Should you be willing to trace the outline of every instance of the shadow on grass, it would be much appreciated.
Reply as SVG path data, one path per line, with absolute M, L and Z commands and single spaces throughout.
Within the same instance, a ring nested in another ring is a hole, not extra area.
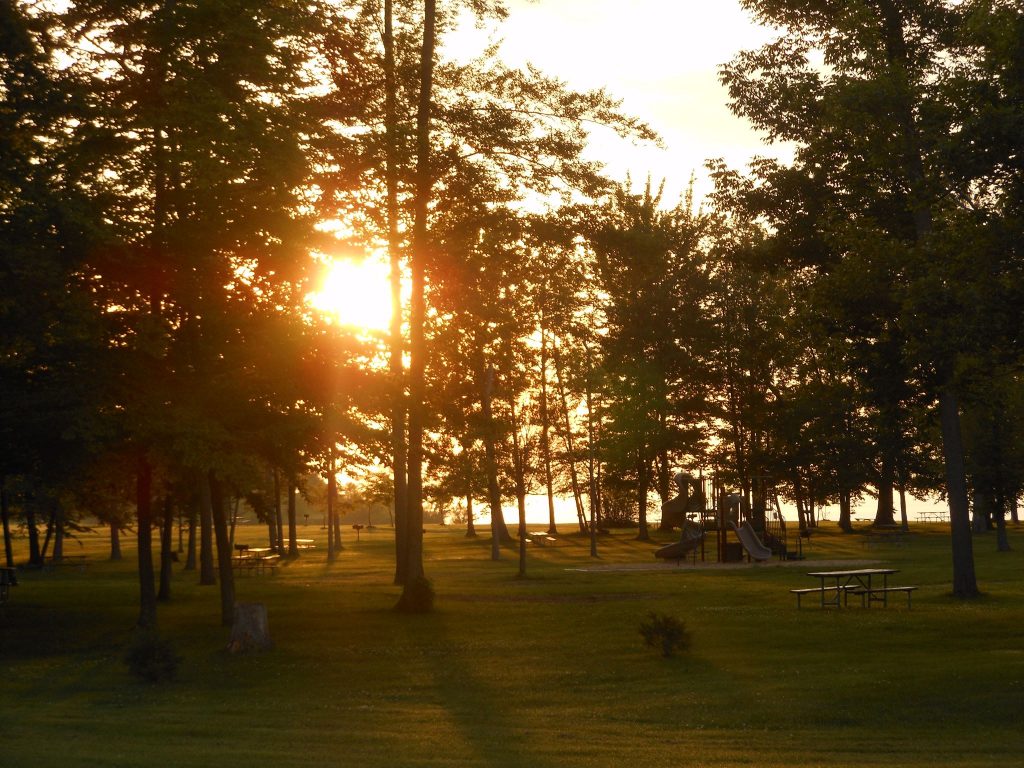
M 461 732 L 465 744 L 474 754 L 474 764 L 493 766 L 519 766 L 526 764 L 538 768 L 560 765 L 530 749 L 530 742 L 523 733 L 530 725 L 517 719 L 515 702 L 509 700 L 507 693 L 472 671 L 474 660 L 459 652 L 459 644 L 449 636 L 444 615 L 436 613 L 431 616 L 435 622 L 438 643 L 454 650 L 444 665 L 432 665 L 431 670 L 438 691 L 455 727 Z

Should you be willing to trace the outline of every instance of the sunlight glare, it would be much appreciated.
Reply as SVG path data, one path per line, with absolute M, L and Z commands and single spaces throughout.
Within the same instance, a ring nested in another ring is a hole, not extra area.
M 346 259 L 329 261 L 324 264 L 324 277 L 319 289 L 309 295 L 310 304 L 333 318 L 340 324 L 368 330 L 388 330 L 391 317 L 391 303 L 388 265 L 378 260 L 355 261 Z

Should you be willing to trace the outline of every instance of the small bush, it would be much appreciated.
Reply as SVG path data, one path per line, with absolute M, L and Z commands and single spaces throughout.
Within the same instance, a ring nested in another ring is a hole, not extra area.
M 435 595 L 431 582 L 423 576 L 414 579 L 403 588 L 402 594 L 396 606 L 397 611 L 407 613 L 428 613 L 433 610 Z
M 659 648 L 663 657 L 668 658 L 674 655 L 678 651 L 685 651 L 689 649 L 690 643 L 690 636 L 683 621 L 675 617 L 651 611 L 640 625 L 639 630 L 644 639 L 647 646 Z
M 124 660 L 131 674 L 136 677 L 151 683 L 157 683 L 172 680 L 176 675 L 181 659 L 176 653 L 170 641 L 159 636 L 154 630 L 139 630 L 128 647 Z

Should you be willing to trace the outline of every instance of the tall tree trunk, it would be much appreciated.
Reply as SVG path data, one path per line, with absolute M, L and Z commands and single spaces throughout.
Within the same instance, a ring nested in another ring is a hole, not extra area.
M 326 523 L 328 538 L 327 561 L 332 564 L 336 559 L 335 539 L 333 534 L 334 520 L 337 511 L 335 507 L 336 483 L 336 475 L 335 471 L 333 450 L 329 459 L 329 465 L 327 473 Z
M 548 535 L 557 535 L 557 531 L 554 496 L 551 449 L 550 442 L 550 425 L 547 378 L 548 359 L 547 342 L 544 314 L 540 313 L 540 329 L 541 339 L 540 360 L 541 420 L 542 424 L 541 441 L 549 517 Z
M 56 512 L 52 499 L 48 497 L 47 502 L 48 513 L 46 531 L 40 552 L 41 562 L 45 560 L 53 534 Z
M 233 622 L 235 595 L 235 588 L 232 567 L 232 548 L 229 538 L 226 505 L 222 485 L 214 470 L 210 470 L 208 477 L 209 481 L 213 524 L 217 547 L 218 576 L 219 574 L 222 618 L 221 624 L 230 628 Z
M 409 585 L 424 579 L 423 552 L 423 488 L 422 484 L 423 434 L 425 419 L 425 376 L 427 349 L 425 335 L 426 293 L 426 264 L 429 245 L 428 214 L 432 188 L 430 154 L 430 129 L 435 41 L 436 0 L 424 0 L 423 39 L 420 66 L 420 87 L 417 118 L 417 158 L 411 262 L 409 401 L 408 409 L 407 536 L 407 568 L 401 603 L 410 606 L 417 599 L 408 589 Z
M 638 475 L 638 490 L 639 528 L 637 540 L 646 541 L 650 539 L 648 528 L 647 513 L 648 503 L 647 499 L 650 483 L 650 460 L 643 453 L 642 448 L 638 453 L 638 461 L 637 465 Z
M 951 385 L 940 388 L 939 401 L 950 517 L 953 567 L 953 595 L 962 598 L 973 598 L 979 595 L 974 567 L 973 544 L 968 505 L 961 432 L 957 397 Z
M 299 557 L 299 553 L 297 545 L 297 481 L 289 475 L 288 479 L 287 498 L 288 547 L 286 556 L 290 559 L 295 559 Z
M 165 494 L 160 527 L 161 536 L 160 543 L 160 564 L 159 585 L 157 600 L 161 602 L 171 601 L 171 586 L 173 555 L 173 510 L 171 496 Z
M 59 498 L 54 498 L 54 547 L 53 560 L 59 563 L 63 558 L 63 546 L 65 535 L 65 512 L 63 504 Z
M 520 440 L 520 427 L 513 397 L 510 392 L 509 397 L 509 405 L 511 417 L 511 425 L 513 441 L 513 470 L 518 516 L 518 577 L 523 579 L 526 575 L 526 543 L 527 539 L 526 518 L 525 451 Z
M 955 387 L 955 363 L 936 361 L 940 376 L 938 395 L 944 459 L 950 515 L 953 570 L 953 594 L 964 599 L 979 596 L 974 566 L 972 535 L 970 525 L 958 397 Z M 914 223 L 916 244 L 920 248 L 928 248 L 933 232 L 932 205 L 934 196 L 929 192 L 911 96 L 907 90 L 899 105 L 902 137 L 904 145 L 904 169 L 907 179 Z M 890 0 L 880 0 L 879 5 L 883 19 L 887 62 L 902 73 L 904 82 L 909 82 L 909 65 L 900 6 Z
M 905 484 L 901 481 L 898 489 L 900 504 L 901 526 L 902 531 L 907 532 L 909 531 L 909 526 Z
M 878 494 L 876 512 L 873 525 L 880 526 L 895 526 L 893 481 L 894 477 L 894 461 L 890 451 L 886 449 L 883 451 L 882 462 L 877 490 Z
M 12 536 L 11 537 L 9 510 L 9 498 L 6 485 L 6 477 L 0 477 L 0 520 L 2 524 L 6 567 L 10 568 L 14 567 Z
M 590 515 L 589 526 L 590 550 L 591 557 L 598 558 L 597 539 L 597 530 L 600 523 L 599 466 L 596 459 L 597 453 L 595 419 L 595 403 L 592 384 L 593 368 L 591 354 L 589 347 L 585 345 L 587 365 L 585 380 L 585 397 L 587 412 L 588 455 L 588 494 Z
M 466 538 L 477 538 L 474 521 L 473 498 L 472 492 L 466 492 L 466 507 L 467 523 Z
M 841 489 L 839 493 L 839 508 L 840 508 L 838 525 L 841 530 L 850 534 L 853 530 L 851 516 L 851 492 L 846 489 Z
M 492 399 L 494 383 L 494 370 L 489 366 L 483 378 L 483 385 L 481 389 L 481 403 L 485 450 L 485 460 L 488 482 L 488 497 L 490 508 L 491 526 L 491 557 L 495 561 L 500 559 L 500 545 L 508 541 L 509 537 L 502 514 L 501 495 L 498 479 L 495 428 L 492 410 Z
M 214 567 L 213 548 L 214 533 L 212 504 L 209 479 L 205 474 L 201 473 L 198 476 L 200 507 L 200 574 L 199 584 L 207 586 L 216 584 L 216 575 Z
M 995 518 L 997 538 L 997 551 L 1002 552 L 1012 551 L 1011 550 L 1006 528 L 1005 513 L 1005 508 L 1001 506 L 995 511 Z
M 270 546 L 274 547 L 279 555 L 284 556 L 285 552 L 284 539 L 284 524 L 281 498 L 280 475 L 276 467 L 273 471 L 273 480 L 274 502 L 275 527 L 277 537 L 276 542 L 272 542 Z
M 553 347 L 553 359 L 560 406 L 560 420 L 564 425 L 563 439 L 566 453 L 566 461 L 569 471 L 571 484 L 580 533 L 585 533 L 588 528 L 585 511 L 582 499 L 582 491 L 576 464 L 576 457 L 573 442 L 571 417 L 569 412 L 568 399 L 563 377 L 561 357 L 557 342 Z
M 156 628 L 157 618 L 157 607 L 152 549 L 152 468 L 145 454 L 141 453 L 138 459 L 137 470 L 136 497 L 138 558 L 140 596 L 140 611 L 136 626 L 145 629 Z
M 188 514 L 188 532 L 186 546 L 186 557 L 184 571 L 192 571 L 197 569 L 197 532 L 198 514 L 194 496 L 189 505 Z
M 24 511 L 29 540 L 29 566 L 40 566 L 44 563 L 40 546 L 36 515 L 36 509 L 38 501 L 38 496 L 34 491 L 34 484 L 31 483 L 25 495 L 24 504 Z
M 384 5 L 385 144 L 385 165 L 386 207 L 392 312 L 390 324 L 389 349 L 389 372 L 392 390 L 391 435 L 393 463 L 393 483 L 396 560 L 394 585 L 404 585 L 408 563 L 407 492 L 407 466 L 405 376 L 403 360 L 401 254 L 401 242 L 398 224 L 399 215 L 398 196 L 398 129 L 393 20 L 393 0 L 385 0 Z

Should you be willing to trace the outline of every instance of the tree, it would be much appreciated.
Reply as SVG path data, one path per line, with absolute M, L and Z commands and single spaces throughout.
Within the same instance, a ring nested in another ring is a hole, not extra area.
M 959 415 L 962 390 L 959 361 L 972 349 L 993 343 L 975 309 L 983 282 L 960 246 L 964 233 L 947 148 L 963 141 L 955 94 L 946 87 L 961 62 L 978 58 L 956 39 L 966 27 L 964 9 L 936 0 L 901 3 L 879 0 L 852 3 L 772 1 L 743 3 L 763 22 L 784 29 L 781 38 L 757 51 L 744 52 L 721 70 L 735 110 L 775 138 L 797 143 L 795 171 L 827 190 L 818 233 L 828 241 L 837 259 L 869 267 L 854 271 L 881 276 L 871 286 L 892 300 L 891 312 L 877 317 L 876 332 L 887 327 L 917 379 L 933 399 L 939 419 L 952 533 L 954 595 L 968 598 L 977 594 L 970 534 Z M 827 69 L 812 66 L 810 54 L 821 50 Z M 1005 317 L 997 305 L 986 305 L 986 312 Z M 1005 263 L 997 267 L 997 274 L 1007 275 Z
M 653 484 L 654 462 L 660 458 L 667 469 L 667 457 L 698 453 L 701 436 L 700 424 L 706 412 L 701 337 L 706 337 L 702 312 L 708 284 L 700 242 L 708 222 L 694 210 L 690 199 L 667 211 L 660 208 L 661 195 L 648 185 L 643 194 L 637 195 L 624 188 L 617 189 L 589 234 L 597 285 L 607 298 L 602 307 L 605 332 L 601 337 L 603 390 L 606 397 L 603 455 L 619 476 L 635 482 L 640 527 L 638 538 L 647 539 L 647 495 Z

